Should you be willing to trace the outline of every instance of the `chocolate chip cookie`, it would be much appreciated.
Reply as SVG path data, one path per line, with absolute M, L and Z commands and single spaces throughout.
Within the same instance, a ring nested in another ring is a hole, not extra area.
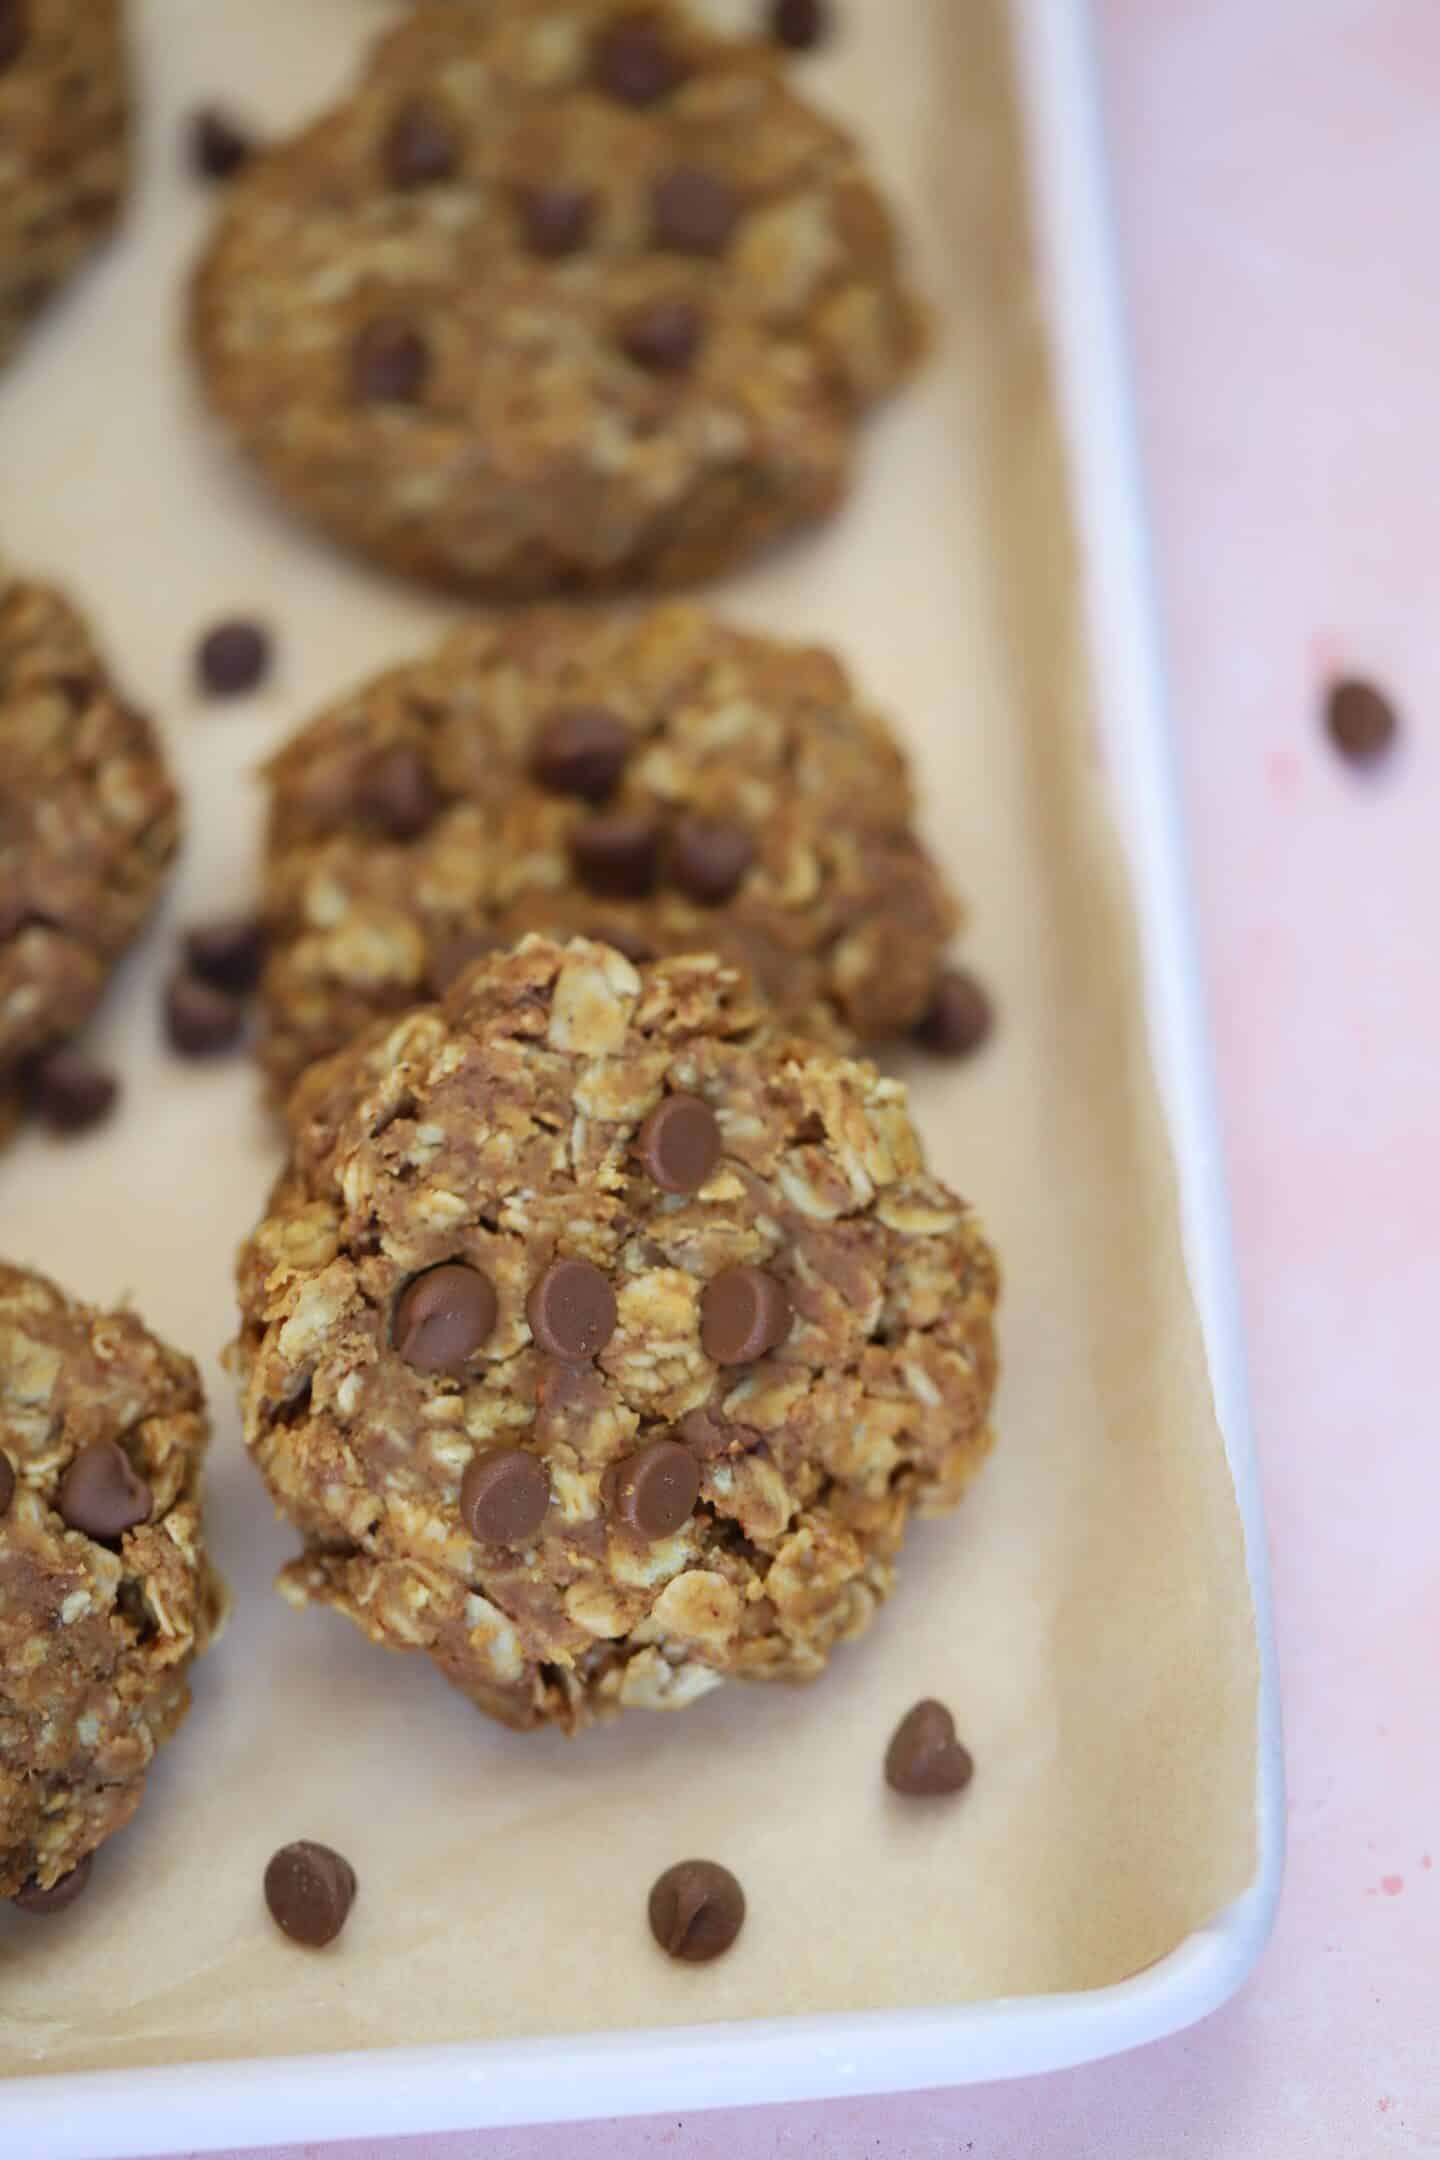
M 178 801 L 155 731 L 118 693 L 81 617 L 61 593 L 45 586 L 15 582 L 0 589 L 0 1137 L 19 1108 L 28 1062 L 73 1036 L 95 1008 L 113 966 L 155 903 L 178 840 Z
M 807 1679 L 870 1621 L 889 1590 L 908 1515 L 951 1507 L 987 1454 L 996 1265 L 971 1209 L 926 1172 L 901 1083 L 762 1020 L 739 975 L 708 955 L 635 966 L 613 947 L 533 937 L 468 969 L 441 1003 L 378 1026 L 303 1077 L 293 1100 L 292 1155 L 239 1265 L 245 1441 L 304 1548 L 280 1579 L 291 1602 L 335 1605 L 382 1646 L 422 1650 L 483 1710 L 519 1728 L 553 1722 L 571 1730 L 618 1707 L 683 1708 L 725 1679 Z
M 120 0 L 0 0 L 0 364 L 8 356 L 30 319 L 115 223 L 128 179 L 128 100 Z
M 152 1335 L 132 1312 L 100 1312 L 71 1299 L 41 1276 L 0 1262 L 0 1895 L 40 1911 L 67 1894 L 92 1852 L 135 1813 L 155 1751 L 175 1732 L 189 1705 L 188 1668 L 219 1626 L 225 1597 L 206 1555 L 201 1514 L 201 1467 L 209 1428 L 195 1365 Z
M 893 735 L 828 652 L 747 634 L 681 602 L 629 620 L 555 608 L 461 627 L 428 659 L 382 676 L 321 715 L 271 764 L 263 1060 L 280 1088 L 372 1018 L 437 994 L 476 952 L 532 930 L 603 937 L 635 958 L 708 949 L 749 970 L 770 1005 L 811 1032 L 873 1040 L 905 1030 L 928 1008 L 957 911 L 940 874 L 914 835 L 906 763 Z
M 379 43 L 352 96 L 292 140 L 256 158 L 236 179 L 194 287 L 193 339 L 211 401 L 235 438 L 289 503 L 340 541 L 401 572 L 479 594 L 516 597 L 695 581 L 836 508 L 846 489 L 858 419 L 908 372 L 922 343 L 919 311 L 903 286 L 890 216 L 850 136 L 799 98 L 773 44 L 717 37 L 669 0 L 494 0 L 467 6 L 431 0 Z

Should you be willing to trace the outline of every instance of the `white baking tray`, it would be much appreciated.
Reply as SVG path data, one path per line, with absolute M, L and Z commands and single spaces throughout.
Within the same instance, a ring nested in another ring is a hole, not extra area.
M 1102 735 L 1138 901 L 1154 1051 L 1181 1178 L 1187 1253 L 1205 1331 L 1213 1388 L 1244 1525 L 1260 1659 L 1257 1875 L 1246 1893 L 1160 1963 L 1124 1983 L 1091 1991 L 893 2012 L 722 2024 L 664 2030 L 16 2080 L 0 2087 L 0 2153 L 18 2160 L 107 2160 L 142 2154 L 724 2106 L 987 2081 L 1073 2065 L 1156 2039 L 1200 2019 L 1234 1992 L 1252 1967 L 1272 1925 L 1283 1858 L 1283 1778 L 1270 1595 L 1209 1061 L 1131 409 L 1089 14 L 1080 0 L 1014 0 L 1013 19 L 1036 208 L 1086 564 L 1086 599 Z

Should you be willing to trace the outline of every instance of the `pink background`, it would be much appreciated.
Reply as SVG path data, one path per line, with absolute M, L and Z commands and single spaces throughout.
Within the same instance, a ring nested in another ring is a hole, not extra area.
M 1440 758 L 1433 720 L 1440 698 L 1440 9 L 1418 0 L 1098 0 L 1141 402 L 1224 1104 L 1276 1581 L 1291 1793 L 1291 1856 L 1278 1933 L 1251 1987 L 1199 2030 L 1131 2057 L 1041 2081 L 960 2093 L 646 2122 L 323 2148 L 330 2160 L 616 2160 L 680 2151 L 701 2160 L 797 2155 L 1150 2160 L 1308 2160 L 1440 2150 L 1440 1803 L 1440 1456 L 1433 1349 L 1440 1322 Z M 1406 740 L 1382 773 L 1358 777 L 1336 765 L 1316 732 L 1319 684 L 1335 666 L 1372 672 L 1400 701 Z

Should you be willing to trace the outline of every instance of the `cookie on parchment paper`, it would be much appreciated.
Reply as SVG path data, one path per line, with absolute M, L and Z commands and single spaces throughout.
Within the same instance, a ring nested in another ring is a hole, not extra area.
M 923 342 L 920 312 L 904 286 L 890 215 L 852 138 L 793 91 L 784 61 L 767 41 L 719 38 L 670 0 L 427 0 L 379 43 L 352 96 L 294 138 L 257 158 L 236 178 L 194 286 L 193 339 L 210 400 L 236 441 L 289 503 L 344 544 L 406 574 L 486 596 L 522 597 L 689 583 L 836 509 L 846 492 L 859 418 L 911 370 Z

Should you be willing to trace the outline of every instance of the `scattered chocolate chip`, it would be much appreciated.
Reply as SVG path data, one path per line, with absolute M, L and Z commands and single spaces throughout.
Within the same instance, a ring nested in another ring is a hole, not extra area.
M 647 1445 L 619 1465 L 613 1487 L 615 1510 L 622 1521 L 645 1541 L 652 1542 L 671 1536 L 690 1518 L 700 1493 L 700 1470 L 695 1458 L 678 1439 L 661 1439 Z
M 27 0 L 0 0 L 0 70 L 6 69 L 19 57 L 27 41 L 29 29 Z
M 83 1893 L 90 1878 L 93 1854 L 87 1852 L 74 1868 L 44 1890 L 33 1880 L 14 1895 L 12 1902 L 18 1910 L 34 1916 L 49 1916 L 63 1911 Z
M 371 320 L 357 333 L 350 350 L 350 380 L 354 394 L 364 402 L 405 404 L 418 402 L 430 370 L 430 353 L 422 336 L 403 318 L 385 317 Z
M 0 1519 L 7 1514 L 11 1506 L 17 1482 L 13 1466 L 8 1455 L 0 1450 Z
M 258 687 L 268 672 L 271 659 L 271 643 L 267 631 L 253 620 L 233 619 L 214 626 L 203 636 L 196 651 L 195 666 L 199 687 L 212 697 L 229 697 L 247 694 Z
M 693 1095 L 678 1093 L 665 1097 L 645 1118 L 635 1139 L 634 1152 L 655 1184 L 668 1193 L 689 1194 L 700 1190 L 721 1155 L 721 1132 L 714 1113 L 704 1101 Z
M 536 1344 L 547 1354 L 572 1362 L 593 1359 L 608 1344 L 619 1315 L 613 1290 L 603 1273 L 589 1262 L 579 1259 L 556 1259 L 545 1270 L 530 1291 L 526 1312 Z
M 558 259 L 577 252 L 587 241 L 592 226 L 594 203 L 590 193 L 556 184 L 522 190 L 517 199 L 524 228 L 526 245 L 531 253 L 545 259 Z
M 443 995 L 465 970 L 478 960 L 506 948 L 508 941 L 492 931 L 473 930 L 437 935 L 432 941 L 427 970 L 428 983 L 436 993 Z
M 499 1447 L 475 1456 L 465 1470 L 460 1491 L 460 1515 L 477 1541 L 509 1545 L 526 1544 L 539 1529 L 549 1508 L 551 1489 L 548 1468 L 539 1457 L 520 1448 Z
M 592 58 L 592 78 L 598 87 L 621 102 L 643 107 L 657 102 L 678 87 L 686 72 L 683 61 L 666 40 L 662 23 L 650 9 L 638 9 L 610 23 L 596 42 Z
M 461 149 L 451 126 L 433 106 L 417 98 L 401 108 L 394 118 L 384 142 L 384 166 L 390 182 L 397 188 L 411 189 L 450 179 L 458 168 Z
M 698 1460 L 706 1461 L 731 1452 L 739 1452 L 744 1443 L 739 1430 L 711 1408 L 700 1408 L 686 1413 L 675 1428 L 675 1435 Z
M 411 840 L 422 834 L 434 820 L 442 801 L 422 752 L 410 745 L 396 744 L 372 758 L 364 769 L 357 793 L 358 808 L 378 823 L 394 840 Z
M 656 1941 L 671 1957 L 690 1962 L 707 1962 L 728 1950 L 739 1935 L 745 1918 L 746 1901 L 736 1876 L 719 1864 L 704 1860 L 687 1860 L 670 1867 L 657 1879 L 649 1895 L 648 1921 Z
M 927 1699 L 916 1703 L 899 1724 L 888 1745 L 884 1765 L 885 1780 L 897 1792 L 912 1796 L 939 1796 L 957 1793 L 970 1783 L 973 1773 L 973 1760 L 956 1736 L 953 1718 L 949 1710 L 937 1700 Z
M 815 47 L 828 33 L 831 26 L 828 0 L 769 0 L 768 12 L 771 34 L 776 41 L 793 50 L 807 51 Z
M 320 1948 L 330 1944 L 343 1928 L 357 1891 L 356 1875 L 349 1862 L 328 1846 L 309 1840 L 300 1840 L 280 1848 L 266 1865 L 263 1894 L 272 1917 L 287 1938 L 305 1947 Z
M 724 253 L 739 218 L 740 206 L 736 191 L 727 180 L 698 166 L 678 166 L 661 176 L 652 189 L 652 235 L 657 248 L 695 255 L 718 255 Z
M 776 1277 L 756 1266 L 740 1265 L 725 1270 L 706 1285 L 700 1300 L 700 1329 L 702 1348 L 717 1363 L 725 1365 L 751 1362 L 769 1353 L 786 1339 L 792 1322 L 792 1310 L 786 1290 Z
M 1328 692 L 1325 721 L 1332 744 L 1345 758 L 1356 763 L 1368 763 L 1390 749 L 1399 728 L 1394 706 L 1373 684 L 1352 677 L 1333 684 Z
M 119 1093 L 116 1078 L 78 1049 L 62 1045 L 28 1061 L 23 1079 L 30 1107 L 55 1131 L 72 1135 L 99 1124 L 113 1107 Z
M 754 841 L 745 827 L 733 821 L 688 814 L 678 821 L 671 836 L 667 856 L 667 871 L 672 882 L 689 898 L 702 905 L 718 905 L 732 898 L 754 860 Z
M 962 1057 L 981 1047 L 993 1027 L 993 1011 L 989 996 L 978 980 L 969 972 L 959 968 L 942 971 L 936 982 L 931 1004 L 913 1030 L 915 1042 L 933 1053 L 948 1057 Z
M 634 310 L 622 323 L 620 334 L 621 348 L 634 363 L 654 373 L 678 373 L 689 369 L 699 351 L 705 322 L 699 307 L 688 299 L 657 299 Z
M 531 771 L 538 784 L 552 792 L 577 796 L 595 805 L 607 799 L 619 784 L 631 746 L 630 730 L 611 712 L 600 705 L 572 705 L 554 709 L 537 733 L 532 750 Z
M 410 1280 L 396 1303 L 392 1333 L 393 1346 L 405 1363 L 420 1372 L 458 1375 L 492 1334 L 498 1315 L 498 1297 L 489 1276 L 462 1262 L 450 1262 L 435 1266 Z
M 651 964 L 657 957 L 656 949 L 649 941 L 625 925 L 603 924 L 591 928 L 585 934 L 594 941 L 607 944 L 620 952 L 637 967 Z
M 644 812 L 621 812 L 584 821 L 572 830 L 570 845 L 577 874 L 590 891 L 619 897 L 642 898 L 653 890 L 658 872 L 661 836 L 658 820 Z
M 185 1057 L 206 1057 L 227 1052 L 239 1043 L 245 1027 L 245 1010 L 240 999 L 205 982 L 193 974 L 183 970 L 173 977 L 165 994 L 165 1024 L 170 1045 Z
M 190 167 L 198 177 L 213 180 L 227 180 L 249 162 L 255 151 L 250 135 L 220 108 L 212 105 L 199 108 L 189 119 L 187 144 Z
M 183 950 L 190 971 L 211 986 L 241 996 L 255 989 L 264 959 L 264 922 L 256 915 L 235 915 L 196 925 L 186 933 Z
M 124 1532 L 149 1520 L 154 1502 L 150 1487 L 134 1468 L 122 1447 L 113 1438 L 89 1443 L 74 1459 L 61 1482 L 55 1506 L 66 1525 L 103 1543 L 117 1542 Z

